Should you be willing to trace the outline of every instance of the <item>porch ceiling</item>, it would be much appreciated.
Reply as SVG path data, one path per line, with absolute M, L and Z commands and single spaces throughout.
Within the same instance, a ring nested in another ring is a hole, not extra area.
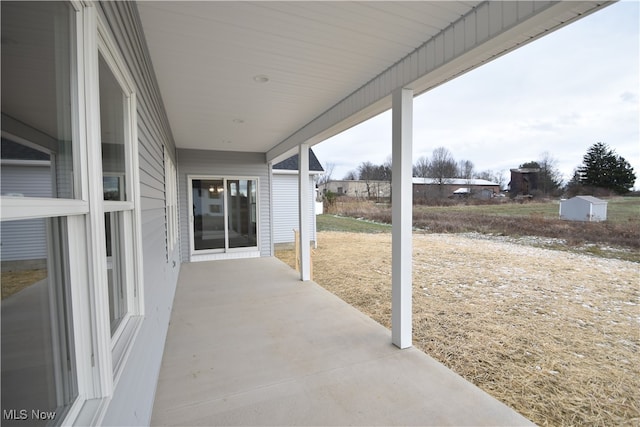
M 408 56 L 478 8 L 481 1 L 424 2 L 144 2 L 137 3 L 143 28 L 177 146 L 181 148 L 266 152 L 281 144 L 281 148 L 271 158 L 290 150 L 291 136 Z M 424 79 L 424 74 L 416 76 L 421 80 L 415 90 L 419 93 L 560 26 L 600 6 L 592 2 L 571 2 L 573 6 L 547 14 L 543 20 L 525 26 L 498 45 L 487 45 L 483 51 L 464 52 L 467 57 L 462 64 L 437 73 L 433 80 Z M 334 134 L 390 107 L 390 102 L 384 94 L 371 102 L 376 107 L 323 135 Z M 264 84 L 258 81 L 264 76 L 269 79 Z M 519 6 L 514 6 L 515 14 L 520 15 Z M 487 14 L 487 20 L 496 18 Z

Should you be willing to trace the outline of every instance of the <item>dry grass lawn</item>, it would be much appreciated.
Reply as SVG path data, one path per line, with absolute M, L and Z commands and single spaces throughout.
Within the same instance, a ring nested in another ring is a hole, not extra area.
M 0 280 L 1 286 L 1 297 L 3 300 L 27 287 L 32 285 L 46 278 L 47 276 L 47 269 L 32 269 L 34 270 L 12 271 L 2 271 Z
M 444 234 L 414 234 L 414 280 L 413 285 L 414 345 L 539 425 L 640 425 L 640 266 L 636 263 L 530 247 L 509 243 Z M 319 247 L 314 251 L 314 280 L 327 289 L 385 326 L 390 328 L 391 308 L 391 237 L 389 233 L 375 234 L 320 232 L 318 236 Z M 293 251 L 278 251 L 277 256 L 293 266 Z

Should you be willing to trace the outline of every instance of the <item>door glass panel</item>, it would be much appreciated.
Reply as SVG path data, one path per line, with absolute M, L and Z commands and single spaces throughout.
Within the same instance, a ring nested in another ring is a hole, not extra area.
M 225 245 L 224 202 L 224 183 L 222 179 L 209 179 L 197 180 L 192 180 L 193 220 L 193 227 L 194 249 L 199 250 L 224 249 Z
M 68 274 L 68 252 L 66 248 L 66 220 L 62 218 L 44 219 L 3 222 L 1 229 L 2 248 L 1 307 L 1 348 L 2 426 L 59 424 L 63 419 L 66 411 L 78 394 L 74 355 L 71 350 L 73 338 L 70 306 L 71 302 Z M 47 419 L 37 419 L 33 414 L 45 414 Z
M 76 55 L 73 29 L 75 12 L 67 2 L 22 2 L 0 1 L 2 42 L 1 56 L 2 124 L 2 145 L 0 151 L 3 164 L 0 191 L 3 196 L 74 198 L 71 83 L 74 79 L 72 64 Z
M 228 204 L 229 248 L 253 247 L 257 246 L 256 207 L 256 192 L 257 180 L 227 180 Z

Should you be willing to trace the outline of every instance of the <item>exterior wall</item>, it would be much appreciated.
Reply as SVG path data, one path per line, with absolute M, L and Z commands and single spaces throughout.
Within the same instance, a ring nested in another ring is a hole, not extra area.
M 164 161 L 164 146 L 171 154 L 175 153 L 175 147 L 150 60 L 136 6 L 134 2 L 106 2 L 98 4 L 98 11 L 108 23 L 136 86 L 139 164 L 143 253 L 144 297 L 145 317 L 120 378 L 116 386 L 103 421 L 103 425 L 149 425 L 157 382 L 179 269 L 177 248 L 172 254 L 167 254 L 166 231 Z
M 559 214 L 561 219 L 577 221 L 591 221 L 596 222 L 601 221 L 605 221 L 607 217 L 607 202 L 596 203 L 576 197 L 571 199 L 561 201 Z
M 299 229 L 298 184 L 298 175 L 289 173 L 279 173 L 273 170 L 273 228 L 274 244 L 290 243 L 294 243 L 294 236 L 293 229 Z M 315 190 L 309 193 L 309 205 L 312 213 L 310 221 L 311 239 L 317 242 L 315 211 Z M 309 176 L 310 188 L 314 188 L 313 177 Z
M 499 185 L 461 185 L 457 184 L 453 185 L 445 183 L 441 186 L 437 184 L 413 184 L 413 188 L 414 200 L 424 199 L 442 196 L 447 197 L 452 196 L 454 192 L 460 188 L 470 188 L 472 193 L 470 197 L 489 198 L 484 190 L 489 191 L 487 192 L 498 194 L 500 191 Z
M 0 231 L 0 239 L 1 245 L 0 258 L 3 262 L 3 271 L 7 271 L 8 266 L 4 262 L 8 261 L 43 260 L 47 258 L 47 249 L 46 242 L 43 238 L 46 234 L 46 227 L 43 219 L 32 219 L 13 222 L 11 221 L 2 224 Z M 49 164 L 35 165 L 2 164 L 1 175 L 2 186 L 6 193 L 18 193 L 30 197 L 52 197 L 51 173 Z
M 189 188 L 188 175 L 209 175 L 223 177 L 241 176 L 246 177 L 257 177 L 259 181 L 259 248 L 261 256 L 271 256 L 271 227 L 270 206 L 271 202 L 270 189 L 270 180 L 267 162 L 263 153 L 252 153 L 202 150 L 179 149 L 177 155 L 179 206 L 181 246 L 181 256 L 182 262 L 190 262 L 189 219 L 190 215 L 188 203 Z
M 368 198 L 369 196 L 373 198 L 378 197 L 383 198 L 387 198 L 391 197 L 391 183 L 387 181 L 368 181 L 369 189 L 367 191 L 367 181 L 341 180 L 336 181 L 331 181 L 318 187 L 321 194 L 330 191 L 337 194 L 351 197 Z
M 538 190 L 539 170 L 515 169 L 511 169 L 511 178 L 509 186 L 510 190 L 510 197 L 513 198 L 519 195 L 531 195 L 533 192 Z
M 591 217 L 591 221 L 605 221 L 607 218 L 607 204 L 593 204 L 592 206 Z

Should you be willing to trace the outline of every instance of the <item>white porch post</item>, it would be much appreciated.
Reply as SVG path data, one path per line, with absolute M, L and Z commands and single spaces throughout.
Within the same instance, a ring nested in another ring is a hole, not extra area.
M 299 147 L 299 172 L 298 176 L 299 180 L 299 193 L 298 197 L 299 205 L 299 240 L 300 266 L 301 280 L 306 281 L 311 279 L 310 255 L 310 229 L 309 224 L 310 220 L 309 195 L 310 188 L 309 181 L 309 144 L 301 144 Z
M 412 140 L 413 90 L 402 88 L 394 91 L 392 95 L 392 343 L 402 349 L 412 347 L 412 192 Z

